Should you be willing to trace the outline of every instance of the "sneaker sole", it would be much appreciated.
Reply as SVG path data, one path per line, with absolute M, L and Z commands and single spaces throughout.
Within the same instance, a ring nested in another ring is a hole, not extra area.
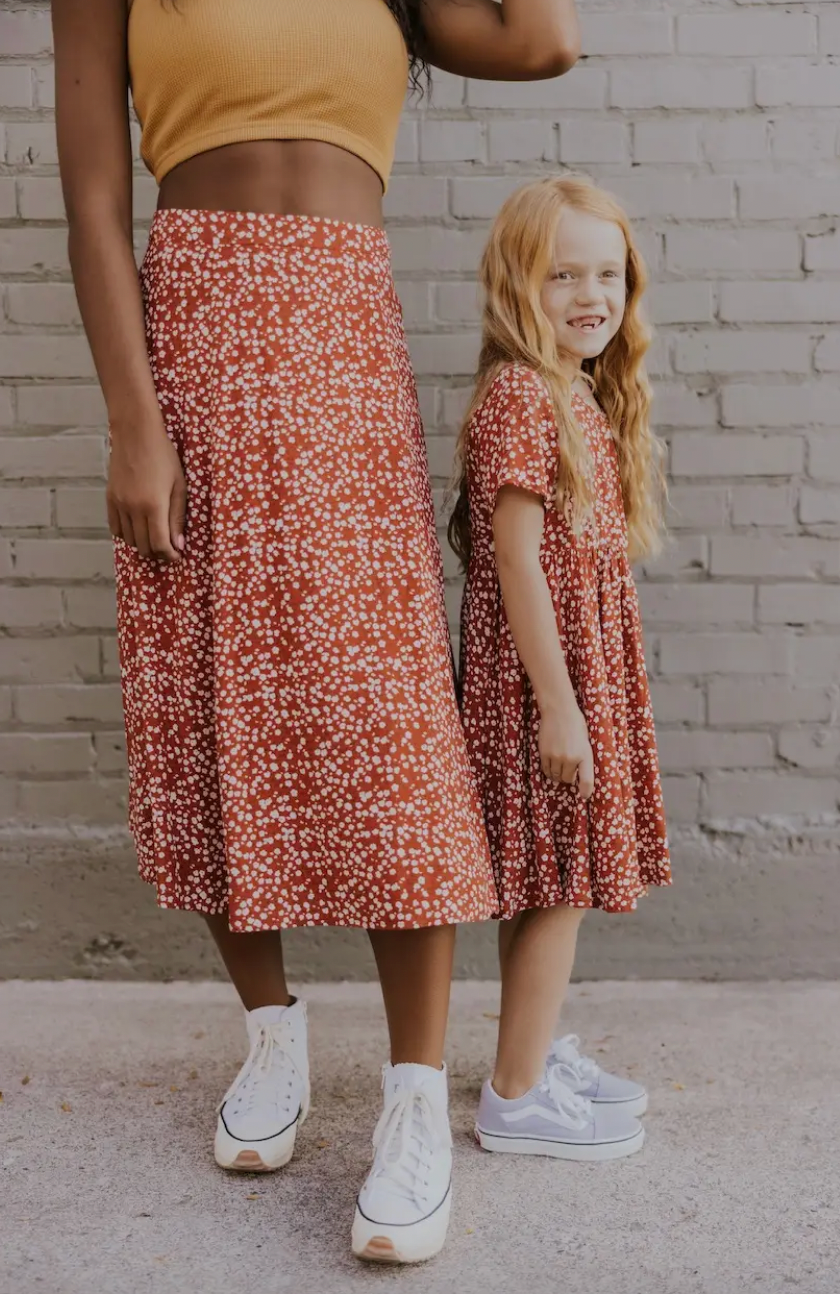
M 551 1141 L 534 1138 L 522 1138 L 490 1134 L 475 1126 L 476 1141 L 484 1150 L 499 1153 L 538 1155 L 579 1162 L 603 1162 L 628 1156 L 640 1150 L 645 1140 L 644 1128 L 640 1130 L 631 1137 L 623 1140 L 599 1143 L 582 1143 Z
M 649 1101 L 646 1093 L 642 1096 L 628 1100 L 616 1100 L 616 1101 L 593 1099 L 592 1103 L 594 1107 L 619 1109 L 625 1112 L 630 1116 L 638 1118 L 647 1113 Z
M 421 1263 L 431 1260 L 442 1250 L 446 1239 L 451 1207 L 451 1189 L 441 1206 L 429 1217 L 417 1223 L 405 1226 L 376 1223 L 364 1216 L 357 1204 L 351 1235 L 351 1245 L 354 1256 L 365 1262 L 404 1265 Z
M 254 1142 L 244 1141 L 234 1137 L 227 1130 L 220 1115 L 218 1121 L 214 1144 L 214 1155 L 217 1165 L 227 1171 L 249 1173 L 268 1173 L 276 1171 L 288 1164 L 293 1157 L 298 1129 L 303 1125 L 309 1111 L 309 1096 L 307 1092 L 298 1120 L 278 1136 Z

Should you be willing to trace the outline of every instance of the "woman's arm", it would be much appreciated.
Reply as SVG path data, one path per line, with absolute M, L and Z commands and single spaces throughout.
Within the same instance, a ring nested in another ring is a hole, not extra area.
M 577 775 L 580 793 L 586 800 L 594 788 L 594 766 L 585 720 L 578 706 L 563 654 L 552 597 L 539 559 L 544 523 L 544 507 L 539 497 L 517 487 L 505 486 L 498 493 L 493 519 L 495 557 L 505 610 L 518 654 L 531 683 L 539 707 L 541 719 L 539 742 L 542 770 L 553 782 L 573 783 Z
M 488 80 L 523 80 L 555 77 L 567 72 L 576 62 L 580 53 L 580 32 L 574 0 L 470 0 L 421 0 L 421 10 L 427 45 L 425 53 L 432 64 L 455 74 Z
M 142 303 L 132 243 L 132 168 L 128 113 L 127 0 L 52 0 L 52 14 L 56 65 L 57 131 L 61 177 L 69 224 L 69 254 L 80 308 L 106 402 L 112 439 L 107 508 L 112 532 L 146 555 L 177 561 L 183 542 L 185 495 L 183 475 L 176 453 L 166 435 L 147 357 Z

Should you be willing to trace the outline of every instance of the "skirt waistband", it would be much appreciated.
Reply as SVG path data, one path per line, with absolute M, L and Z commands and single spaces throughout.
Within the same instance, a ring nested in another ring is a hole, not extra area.
M 291 247 L 305 247 L 336 255 L 347 254 L 379 260 L 391 256 L 387 233 L 382 228 L 305 215 L 258 213 L 178 208 L 159 210 L 153 216 L 150 240 L 185 245 L 204 245 L 212 248 L 237 247 L 269 252 Z

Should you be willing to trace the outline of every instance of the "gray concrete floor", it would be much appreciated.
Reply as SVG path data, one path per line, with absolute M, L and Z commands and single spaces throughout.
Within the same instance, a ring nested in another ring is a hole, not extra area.
M 456 1200 L 445 1254 L 428 1267 L 398 1271 L 360 1267 L 347 1253 L 355 1189 L 367 1170 L 385 1039 L 374 985 L 310 985 L 314 1107 L 292 1166 L 271 1178 L 225 1176 L 214 1167 L 210 1152 L 215 1106 L 242 1059 L 242 1020 L 229 988 L 213 984 L 10 983 L 0 986 L 0 1292 L 7 1294 L 44 1290 L 52 1294 L 252 1294 L 340 1294 L 371 1289 L 467 1294 L 737 1294 L 741 1292 L 838 1294 L 840 1276 L 840 985 L 799 983 L 752 985 L 601 983 L 574 987 L 565 1025 L 583 1034 L 598 1060 L 645 1080 L 652 1093 L 647 1145 L 640 1155 L 609 1165 L 581 1165 L 484 1155 L 469 1134 L 477 1093 L 492 1052 L 498 994 L 493 984 L 456 984 L 449 1051 L 456 1155 Z

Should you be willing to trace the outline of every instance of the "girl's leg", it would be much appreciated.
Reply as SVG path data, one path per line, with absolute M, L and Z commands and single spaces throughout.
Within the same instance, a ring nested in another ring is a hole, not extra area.
M 377 965 L 389 1028 L 392 1064 L 413 1063 L 441 1069 L 443 1062 L 456 931 L 454 925 L 415 930 L 368 931 Z
M 279 931 L 236 933 L 229 931 L 227 914 L 205 917 L 209 930 L 216 944 L 228 972 L 246 1011 L 266 1006 L 287 1006 L 291 1001 L 285 976 L 281 935 Z
M 573 965 L 578 931 L 585 910 L 558 906 L 527 911 L 509 922 L 503 922 L 499 934 L 499 945 L 502 982 L 502 1000 L 498 1047 L 493 1087 L 498 1095 L 506 1099 L 515 1099 L 525 1094 L 542 1076 L 554 1029 L 567 989 Z

